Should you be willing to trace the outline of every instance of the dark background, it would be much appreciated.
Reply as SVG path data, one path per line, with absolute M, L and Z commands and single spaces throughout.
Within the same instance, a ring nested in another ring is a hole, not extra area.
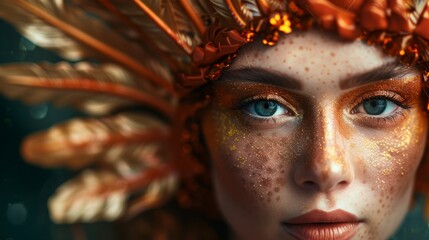
M 73 174 L 61 169 L 49 170 L 30 165 L 24 162 L 20 155 L 20 143 L 25 136 L 33 132 L 48 128 L 56 123 L 78 116 L 83 116 L 72 109 L 62 108 L 57 108 L 49 104 L 45 104 L 34 106 L 28 106 L 17 101 L 6 99 L 0 95 L 0 161 L 1 165 L 0 170 L 0 240 L 48 240 L 53 239 L 57 240 L 80 239 L 115 239 L 111 225 L 106 223 L 82 225 L 56 225 L 51 222 L 47 208 L 47 198 L 54 193 L 57 187 Z M 0 64 L 15 62 L 37 62 L 44 61 L 57 62 L 63 60 L 54 54 L 37 47 L 21 36 L 7 23 L 0 21 Z M 87 236 L 82 238 L 82 233 Z
M 6 99 L 0 96 L 0 162 L 2 166 L 0 170 L 0 240 L 67 240 L 76 239 L 80 240 L 99 239 L 107 240 L 116 239 L 112 225 L 107 223 L 79 225 L 55 225 L 50 220 L 46 204 L 48 198 L 60 184 L 70 177 L 72 173 L 62 169 L 48 170 L 39 168 L 25 163 L 20 156 L 20 143 L 24 136 L 36 131 L 50 127 L 54 124 L 81 115 L 71 109 L 64 108 L 60 109 L 48 104 L 33 106 L 28 106 L 16 101 Z M 62 61 L 59 57 L 35 46 L 15 32 L 12 27 L 4 22 L 0 21 L 0 64 L 13 62 L 34 61 L 46 61 L 55 62 Z M 429 230 L 421 215 L 422 198 L 417 198 L 420 203 L 413 208 L 408 215 L 406 221 L 392 240 L 429 239 Z

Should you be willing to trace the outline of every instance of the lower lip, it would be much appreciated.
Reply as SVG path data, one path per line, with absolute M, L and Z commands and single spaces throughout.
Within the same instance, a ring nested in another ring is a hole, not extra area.
M 347 222 L 345 223 L 314 223 L 306 224 L 282 224 L 287 232 L 296 238 L 300 240 L 312 239 L 313 240 L 343 240 L 350 239 L 356 232 L 360 222 Z

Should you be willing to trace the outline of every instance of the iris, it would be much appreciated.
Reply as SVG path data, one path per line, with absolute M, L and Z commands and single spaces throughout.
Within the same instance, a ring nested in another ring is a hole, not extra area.
M 253 115 L 254 115 L 258 117 L 269 117 L 281 114 L 284 112 L 282 107 L 278 102 L 271 100 L 256 100 L 251 102 L 250 102 L 247 107 L 248 111 Z
M 278 105 L 276 102 L 264 100 L 262 100 L 255 103 L 255 111 L 258 115 L 266 117 L 267 116 L 272 116 L 277 111 Z
M 373 98 L 363 102 L 363 107 L 366 113 L 370 115 L 379 115 L 383 113 L 388 107 L 389 103 L 392 104 L 394 104 L 392 102 L 386 99 L 380 98 Z

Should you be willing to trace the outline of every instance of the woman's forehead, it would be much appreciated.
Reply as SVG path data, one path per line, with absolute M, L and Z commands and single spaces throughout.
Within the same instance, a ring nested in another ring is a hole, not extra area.
M 258 68 L 286 75 L 301 82 L 304 88 L 310 88 L 317 83 L 323 83 L 332 87 L 336 87 L 340 88 L 340 82 L 357 75 L 362 75 L 375 69 L 394 63 L 395 59 L 384 54 L 379 48 L 368 45 L 360 41 L 344 41 L 326 32 L 313 30 L 311 31 L 294 33 L 287 35 L 283 35 L 277 45 L 270 47 L 262 45 L 258 41 L 249 45 L 244 47 L 233 64 L 230 70 L 246 68 Z

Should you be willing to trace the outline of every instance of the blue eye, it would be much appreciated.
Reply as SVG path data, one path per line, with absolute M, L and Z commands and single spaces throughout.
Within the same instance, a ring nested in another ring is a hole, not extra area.
M 365 100 L 358 106 L 357 110 L 361 113 L 365 113 L 369 115 L 380 116 L 384 116 L 389 115 L 395 111 L 399 106 L 395 103 L 392 101 L 385 98 L 379 97 L 375 97 L 377 98 L 372 98 Z
M 288 111 L 282 105 L 275 101 L 271 100 L 256 100 L 251 102 L 246 105 L 246 110 L 252 115 L 258 117 L 271 117 L 285 114 Z

